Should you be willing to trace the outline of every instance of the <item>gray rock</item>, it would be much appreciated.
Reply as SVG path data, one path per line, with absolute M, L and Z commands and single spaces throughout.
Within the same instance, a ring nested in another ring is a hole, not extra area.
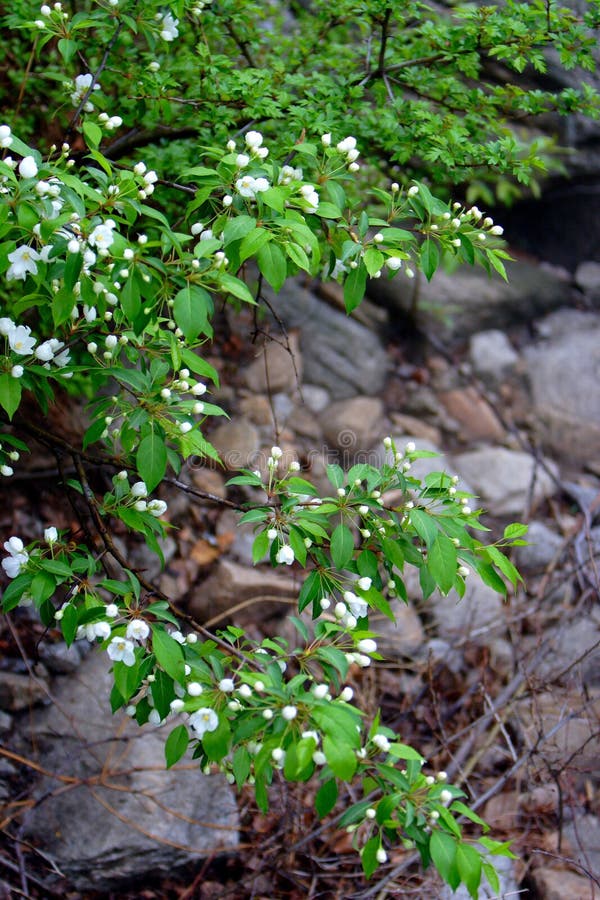
M 302 377 L 302 360 L 296 335 L 291 332 L 288 336 L 289 349 L 279 340 L 268 341 L 260 351 L 258 356 L 245 371 L 244 375 L 246 383 L 249 389 L 256 393 L 264 393 L 282 391 L 293 391 Z
M 164 742 L 175 721 L 158 729 L 137 726 L 121 712 L 110 716 L 109 695 L 111 680 L 107 655 L 94 652 L 80 668 L 77 675 L 56 685 L 57 705 L 32 717 L 30 754 L 39 755 L 46 769 L 77 779 L 67 790 L 57 790 L 57 780 L 43 778 L 34 793 L 38 802 L 25 817 L 24 830 L 28 837 L 53 858 L 75 888 L 82 890 L 106 890 L 125 880 L 155 870 L 166 872 L 192 859 L 237 846 L 239 820 L 231 788 L 221 776 L 203 776 L 193 764 L 184 764 L 165 770 Z
M 331 401 L 331 395 L 326 389 L 318 385 L 308 384 L 304 384 L 302 390 L 303 400 L 306 405 L 312 412 L 317 413 L 321 412 Z
M 367 450 L 382 432 L 383 428 L 383 403 L 378 398 L 362 396 L 335 402 L 325 409 L 320 417 L 325 437 L 330 446 L 345 454 L 349 454 L 348 461 L 351 466 L 353 455 L 358 452 Z
M 6 712 L 0 709 L 0 734 L 5 734 L 11 730 L 13 725 L 13 718 Z
M 74 672 L 79 666 L 82 658 L 79 649 L 78 643 L 74 643 L 69 647 L 63 642 L 56 643 L 52 644 L 44 642 L 40 644 L 39 651 L 40 657 L 50 672 L 57 674 L 66 674 Z
M 189 607 L 190 613 L 202 621 L 220 613 L 226 614 L 228 610 L 244 601 L 252 601 L 245 610 L 236 612 L 236 622 L 262 620 L 276 614 L 282 615 L 289 611 L 289 605 L 286 601 L 297 597 L 300 584 L 287 568 L 285 573 L 278 574 L 269 568 L 253 568 L 237 564 L 227 559 L 221 559 L 209 577 L 195 589 L 191 597 Z
M 528 322 L 568 303 L 572 292 L 569 284 L 555 275 L 522 261 L 507 263 L 508 284 L 498 277 L 491 278 L 479 270 L 463 267 L 450 274 L 439 269 L 430 283 L 421 277 L 417 283 L 398 276 L 390 281 L 381 278 L 370 283 L 369 290 L 371 296 L 396 310 L 408 315 L 413 306 L 413 300 L 418 289 L 418 305 L 417 318 L 422 327 L 451 343 L 461 343 L 471 335 L 489 329 L 507 328 L 519 322 Z
M 217 450 L 226 468 L 232 470 L 251 466 L 260 447 L 260 439 L 258 430 L 251 422 L 243 417 L 239 417 L 234 420 L 223 423 L 216 428 L 209 438 L 211 442 Z
M 597 455 L 600 444 L 600 395 L 599 382 L 600 360 L 600 316 L 590 314 L 584 318 L 588 324 L 585 330 L 565 332 L 526 350 L 524 354 L 531 388 L 534 426 L 541 441 L 550 449 L 571 461 L 592 458 Z
M 479 580 L 473 573 L 466 581 L 465 595 L 461 598 L 452 590 L 446 597 L 436 592 L 427 600 L 427 607 L 432 612 L 440 634 L 458 636 L 479 643 L 488 643 L 492 637 L 501 634 L 506 630 L 505 620 L 506 612 L 502 596 Z
M 539 663 L 538 670 L 540 675 L 548 679 L 557 677 L 559 673 L 568 670 L 563 679 L 575 678 L 579 679 L 588 686 L 600 686 L 600 647 L 596 647 L 600 639 L 600 615 L 595 610 L 585 618 L 572 622 L 563 622 L 554 631 L 551 652 Z M 574 667 L 575 660 L 581 661 Z
M 11 712 L 17 712 L 25 709 L 47 700 L 47 688 L 43 680 L 39 678 L 33 678 L 28 675 L 5 671 L 1 671 L 0 676 L 0 710 Z
M 568 822 L 564 827 L 564 835 L 573 847 L 575 860 L 581 864 L 584 868 L 596 873 L 600 872 L 600 820 L 595 815 L 587 814 L 579 817 L 576 822 Z
M 473 490 L 490 512 L 495 515 L 523 515 L 531 491 L 535 502 L 550 495 L 555 491 L 554 481 L 548 473 L 536 464 L 536 460 L 530 454 L 501 447 L 486 447 L 454 456 L 454 464 L 458 473 L 471 485 Z M 549 468 L 554 471 L 555 467 L 548 463 Z
M 370 616 L 370 626 L 377 634 L 377 640 L 379 651 L 388 659 L 397 659 L 401 657 L 413 657 L 422 650 L 425 642 L 425 632 L 419 616 L 412 605 L 407 605 L 400 601 L 393 605 L 395 617 L 395 623 L 386 617 Z
M 377 395 L 383 387 L 389 363 L 387 355 L 379 337 L 372 331 L 352 318 L 327 304 L 292 280 L 288 280 L 277 296 L 269 295 L 269 301 L 288 328 L 301 328 L 301 346 L 304 375 L 307 382 L 326 388 L 334 399 L 353 397 L 358 394 Z
M 532 572 L 544 570 L 554 558 L 564 544 L 563 538 L 541 522 L 534 521 L 529 524 L 528 534 L 524 538 L 529 542 L 528 546 L 519 547 L 515 548 L 515 561 L 518 568 Z
M 505 333 L 496 329 L 480 332 L 472 336 L 469 349 L 471 362 L 476 373 L 485 380 L 492 383 L 500 381 L 507 372 L 515 365 L 519 358 Z
M 595 302 L 600 301 L 600 263 L 592 261 L 585 261 L 578 266 L 575 272 L 575 283 L 579 286 L 589 299 Z

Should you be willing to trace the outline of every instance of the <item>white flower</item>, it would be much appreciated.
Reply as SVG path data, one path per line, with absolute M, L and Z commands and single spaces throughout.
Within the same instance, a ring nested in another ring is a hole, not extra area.
M 167 42 L 172 42 L 179 34 L 177 27 L 179 23 L 179 19 L 174 19 L 170 12 L 163 15 L 161 25 L 160 37 Z
M 6 125 L 0 125 L 0 148 L 6 149 L 12 144 L 13 140 L 10 127 Z
M 101 223 L 95 227 L 88 237 L 88 243 L 100 249 L 106 249 L 111 246 L 114 240 L 113 228 L 107 223 Z
M 282 545 L 278 551 L 276 555 L 276 559 L 277 563 L 281 564 L 292 565 L 294 561 L 295 557 L 294 552 L 291 546 L 287 545 Z
M 263 137 L 261 133 L 257 131 L 249 131 L 245 136 L 245 141 L 248 147 L 252 148 L 256 148 L 260 147 L 263 142 Z
M 379 847 L 376 851 L 376 859 L 381 865 L 387 861 L 387 853 L 383 847 Z
M 197 682 L 190 682 L 187 686 L 187 691 L 189 695 L 194 697 L 199 696 L 203 693 L 203 688 L 201 684 Z
M 28 554 L 24 552 L 14 554 L 2 560 L 1 564 L 7 576 L 11 579 L 17 577 L 23 567 L 28 561 Z
M 359 579 L 357 583 L 359 588 L 362 590 L 367 591 L 371 588 L 372 582 L 371 578 L 364 576 Z
M 0 472 L 3 476 L 8 477 L 13 476 L 14 472 L 13 468 L 9 465 L 3 464 L 0 468 Z
M 205 394 L 207 389 L 205 385 L 200 382 L 196 382 L 198 383 L 193 384 L 190 389 L 191 393 L 195 396 L 201 396 Z
M 229 678 L 224 678 L 219 681 L 218 688 L 225 693 L 229 693 L 233 691 L 235 686 L 233 679 Z
M 298 711 L 296 707 L 291 705 L 283 706 L 282 712 L 282 716 L 285 720 L 290 721 L 294 719 L 297 715 Z
M 373 736 L 372 741 L 379 750 L 386 752 L 390 749 L 390 743 L 387 737 L 382 734 L 378 733 Z
M 347 153 L 352 150 L 356 149 L 356 139 L 352 136 L 348 136 L 337 144 L 337 149 L 343 153 Z
M 244 698 L 249 699 L 252 695 L 252 691 L 251 687 L 247 684 L 241 684 L 237 692 Z
M 185 434 L 192 430 L 193 426 L 193 424 L 189 422 L 185 421 L 181 423 L 180 422 L 179 429 L 182 434 Z
M 35 349 L 34 354 L 39 360 L 46 362 L 52 360 L 54 356 L 54 353 L 51 345 L 49 341 L 46 341 L 42 343 Z
M 5 541 L 3 545 L 4 548 L 9 554 L 14 555 L 20 554 L 24 552 L 24 546 L 23 542 L 19 537 L 15 536 L 11 536 L 8 541 Z
M 148 493 L 147 487 L 144 481 L 138 481 L 132 485 L 130 493 L 133 497 L 142 498 L 147 497 Z
M 373 653 L 377 651 L 377 645 L 375 641 L 366 637 L 365 639 L 359 641 L 357 647 L 360 652 L 365 653 Z
M 449 790 L 445 789 L 441 791 L 439 798 L 440 802 L 444 805 L 448 805 L 452 801 L 453 797 L 452 793 Z
M 147 504 L 145 500 L 138 500 L 134 503 L 133 508 L 137 511 L 141 512 L 145 512 L 147 509 Z
M 20 175 L 24 178 L 32 178 L 36 176 L 38 172 L 38 168 L 33 156 L 26 156 L 21 161 L 18 167 Z
M 126 631 L 126 638 L 133 640 L 144 641 L 150 633 L 150 629 L 147 623 L 142 619 L 137 618 L 128 623 Z
M 249 155 L 241 153 L 236 156 L 236 164 L 238 168 L 245 168 L 249 164 L 250 160 Z
M 122 637 L 114 637 L 111 641 L 107 648 L 107 652 L 110 658 L 114 661 L 121 661 L 127 666 L 131 666 L 135 664 L 134 645 L 132 642 Z
M 323 699 L 327 696 L 329 689 L 326 684 L 318 684 L 314 686 L 313 691 L 314 696 L 318 699 Z
M 17 378 L 21 378 L 24 373 L 24 367 L 21 365 L 14 365 L 11 369 L 11 373 L 12 377 Z
M 44 529 L 44 539 L 47 543 L 51 544 L 55 543 L 58 539 L 58 533 L 56 527 L 52 526 Z
M 147 511 L 153 516 L 157 518 L 161 516 L 166 512 L 167 508 L 167 504 L 165 501 L 154 499 L 148 503 L 147 507 Z
M 388 268 L 392 271 L 396 271 L 401 268 L 402 264 L 402 258 L 395 256 L 390 256 L 385 263 Z
M 10 318 L 6 317 L 2 317 L 0 320 L 0 334 L 6 336 L 8 335 L 15 326 L 15 323 Z
M 408 190 L 407 194 L 410 197 L 417 195 L 419 192 L 419 187 L 416 185 L 412 185 Z
M 233 202 L 233 197 L 230 195 L 225 195 L 223 198 L 222 202 L 224 207 L 227 208 L 231 206 Z
M 328 147 L 330 146 L 332 141 L 332 137 L 331 133 L 326 133 L 321 136 L 321 142 L 324 147 Z
M 38 252 L 25 244 L 16 248 L 13 252 L 8 254 L 8 258 L 11 264 L 6 273 L 6 277 L 7 281 L 18 279 L 25 280 L 28 273 L 36 275 L 38 271 L 36 263 L 41 258 Z
M 353 689 L 347 685 L 342 691 L 338 697 L 345 702 L 349 702 L 352 700 L 354 693 Z
M 494 225 L 490 230 L 490 233 L 497 236 L 502 235 L 504 231 L 503 227 L 498 225 Z
M 36 339 L 30 336 L 32 330 L 27 326 L 16 326 L 8 333 L 8 340 L 10 348 L 16 353 L 20 355 L 30 355 L 36 342 Z
M 211 732 L 217 729 L 219 722 L 218 716 L 214 710 L 210 708 L 201 708 L 191 715 L 189 721 L 190 726 L 196 733 L 198 737 L 202 737 L 207 732 Z
M 281 748 L 274 748 L 271 754 L 272 759 L 277 763 L 283 764 L 286 754 L 285 750 Z
M 105 614 L 110 618 L 116 618 L 119 614 L 119 609 L 117 605 L 113 603 L 111 603 L 106 606 L 105 610 Z
M 273 446 L 271 449 L 271 456 L 275 459 L 279 459 L 281 458 L 283 453 L 282 449 L 278 446 Z

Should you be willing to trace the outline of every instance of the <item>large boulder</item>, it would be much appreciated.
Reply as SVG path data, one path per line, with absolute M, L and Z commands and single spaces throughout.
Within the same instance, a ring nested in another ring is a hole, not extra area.
M 530 322 L 540 316 L 568 303 L 573 291 L 568 282 L 544 269 L 522 261 L 507 263 L 508 284 L 498 276 L 490 277 L 480 269 L 474 269 L 464 266 L 451 274 L 439 269 L 429 283 L 422 277 L 410 281 L 400 273 L 391 280 L 382 279 L 372 280 L 367 289 L 371 298 L 406 316 L 411 316 L 416 305 L 417 323 L 428 333 L 440 335 L 444 340 L 455 344 L 462 343 L 475 333 L 487 330 L 508 328 L 520 322 Z
M 531 391 L 533 407 L 533 424 L 542 443 L 563 458 L 573 461 L 587 461 L 600 458 L 600 383 L 598 375 L 600 368 L 600 314 L 581 313 L 578 320 L 581 327 L 562 331 L 539 343 L 526 349 L 524 354 Z
M 326 388 L 334 399 L 350 398 L 358 394 L 377 395 L 383 387 L 389 365 L 389 361 L 382 342 L 375 332 L 322 300 L 293 280 L 289 280 L 277 295 L 269 295 L 269 302 L 288 329 L 301 328 L 300 344 L 302 353 L 304 377 L 308 383 Z
M 140 728 L 121 712 L 111 717 L 109 697 L 112 681 L 107 654 L 91 653 L 75 675 L 56 683 L 53 707 L 32 714 L 20 740 L 25 753 L 54 775 L 41 778 L 34 792 L 35 803 L 25 816 L 23 831 L 27 838 L 54 861 L 74 887 L 82 891 L 103 891 L 151 871 L 168 872 L 190 860 L 237 847 L 238 838 L 238 815 L 233 791 L 221 775 L 204 776 L 190 759 L 166 770 L 163 744 L 176 721 L 157 729 L 147 725 Z

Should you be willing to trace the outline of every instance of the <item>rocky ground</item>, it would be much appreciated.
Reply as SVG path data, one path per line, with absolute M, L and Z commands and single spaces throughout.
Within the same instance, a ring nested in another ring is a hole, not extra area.
M 514 519 L 530 524 L 530 544 L 515 555 L 526 584 L 505 603 L 486 586 L 470 582 L 465 597 L 419 599 L 418 584 L 408 581 L 409 604 L 399 610 L 398 624 L 376 621 L 387 662 L 374 670 L 354 672 L 355 687 L 366 710 L 381 702 L 386 720 L 468 792 L 473 805 L 491 824 L 495 835 L 512 839 L 519 858 L 503 870 L 503 895 L 556 900 L 580 900 L 600 894 L 600 632 L 600 265 L 586 262 L 574 275 L 521 260 L 511 265 L 509 286 L 469 271 L 437 276 L 431 285 L 402 279 L 372 281 L 370 299 L 350 319 L 343 313 L 339 289 L 293 283 L 268 299 L 270 310 L 261 320 L 222 313 L 213 359 L 226 385 L 216 397 L 232 416 L 209 435 L 228 469 L 263 466 L 274 441 L 320 485 L 328 462 L 379 461 L 385 434 L 444 454 L 431 468 L 446 467 L 481 499 L 493 535 Z M 272 814 L 259 818 L 248 795 L 237 796 L 221 776 L 200 776 L 191 761 L 164 772 L 161 729 L 141 732 L 108 713 L 106 662 L 79 643 L 68 651 L 55 633 L 46 634 L 27 608 L 0 625 L 0 799 L 3 803 L 0 896 L 134 897 L 448 897 L 434 876 L 421 874 L 411 853 L 398 852 L 379 872 L 377 886 L 363 883 L 347 834 L 336 832 L 334 815 L 322 826 L 311 812 L 313 786 L 275 787 Z M 252 528 L 236 526 L 236 513 L 222 505 L 181 493 L 168 497 L 172 533 L 165 543 L 166 570 L 122 533 L 123 547 L 163 590 L 211 629 L 234 620 L 254 636 L 290 632 L 285 619 L 297 595 L 302 573 L 251 566 Z M 72 523 L 52 482 L 51 461 L 35 455 L 30 467 L 14 479 L 0 517 L 0 533 L 34 538 L 49 522 L 65 529 Z M 200 492 L 227 499 L 226 472 L 192 463 L 184 477 Z

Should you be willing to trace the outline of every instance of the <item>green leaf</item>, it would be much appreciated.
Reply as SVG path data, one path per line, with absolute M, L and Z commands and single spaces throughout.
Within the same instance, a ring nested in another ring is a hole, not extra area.
M 474 823 L 480 825 L 484 831 L 488 831 L 489 827 L 485 821 L 481 818 L 460 800 L 454 800 L 449 808 L 450 811 L 458 813 L 467 818 Z
M 492 561 L 509 580 L 515 587 L 519 581 L 522 581 L 522 577 L 512 562 L 496 547 L 491 546 L 487 548 L 487 552 Z
M 208 326 L 208 316 L 212 313 L 213 305 L 210 295 L 205 289 L 188 283 L 186 287 L 180 290 L 174 298 L 173 313 L 174 319 L 188 341 L 194 341 L 200 333 L 206 333 Z
M 246 781 L 251 771 L 252 762 L 251 757 L 246 748 L 242 746 L 238 746 L 233 754 L 232 765 L 233 774 L 239 789 Z
M 518 522 L 509 524 L 504 530 L 503 537 L 506 540 L 511 540 L 522 537 L 528 532 L 528 525 Z
M 153 651 L 159 664 L 167 674 L 177 681 L 183 683 L 184 673 L 184 659 L 181 645 L 176 641 L 161 627 L 152 625 L 152 629 L 153 633 L 152 642 Z
M 223 230 L 223 240 L 225 249 L 232 242 L 243 239 L 247 235 L 256 228 L 256 220 L 248 215 L 240 215 L 229 220 Z
M 226 273 L 219 274 L 219 288 L 223 291 L 230 294 L 247 303 L 254 305 L 257 304 L 255 300 L 246 284 L 241 279 Z
M 369 248 L 364 255 L 364 263 L 369 275 L 372 276 L 382 269 L 384 262 L 384 256 L 380 251 L 374 248 Z
M 310 261 L 305 251 L 298 244 L 292 243 L 287 243 L 284 245 L 287 256 L 301 269 L 310 272 L 311 270 L 311 266 Z
M 455 862 L 457 847 L 456 841 L 448 834 L 436 828 L 431 835 L 429 846 L 430 854 L 436 868 L 444 881 L 454 887 L 458 884 L 458 874 L 455 866 Z
M 342 487 L 344 483 L 345 477 L 343 469 L 338 464 L 328 464 L 326 470 L 328 479 L 336 489 Z
M 321 595 L 321 581 L 319 573 L 313 570 L 308 576 L 304 582 L 301 589 L 298 600 L 298 607 L 300 613 L 311 603 L 318 599 Z
M 378 863 L 376 855 L 381 843 L 378 835 L 375 835 L 366 842 L 361 851 L 361 863 L 366 880 L 370 878 L 378 867 Z
M 434 240 L 427 238 L 421 246 L 420 257 L 420 266 L 428 281 L 432 278 L 439 265 L 440 257 L 438 245 Z
M 153 430 L 140 442 L 136 456 L 136 467 L 149 492 L 153 491 L 162 480 L 166 472 L 167 460 L 167 452 L 164 440 Z
M 438 533 L 435 539 L 429 549 L 427 559 L 427 565 L 430 573 L 441 589 L 442 593 L 447 594 L 451 589 L 455 580 L 457 568 L 457 555 L 456 548 L 452 541 L 444 534 Z
M 482 860 L 482 869 L 495 895 L 500 893 L 500 880 L 497 872 L 495 868 L 491 863 Z
M 186 726 L 182 724 L 173 729 L 167 738 L 164 749 L 167 769 L 171 767 L 182 758 L 186 751 L 189 743 L 189 734 Z
M 337 802 L 338 794 L 337 782 L 333 778 L 322 784 L 317 793 L 315 799 L 315 807 L 318 815 L 321 819 L 331 812 Z
M 256 537 L 253 542 L 252 553 L 253 563 L 256 564 L 266 555 L 269 549 L 270 542 L 266 531 L 261 531 Z
M 342 742 L 342 736 L 338 739 L 325 735 L 323 739 L 323 750 L 329 766 L 334 774 L 343 781 L 350 781 L 355 773 L 357 766 L 357 759 L 354 749 L 349 745 Z
M 30 590 L 36 604 L 37 605 L 50 598 L 54 593 L 56 589 L 56 580 L 52 575 L 45 571 L 41 571 L 36 574 L 32 580 Z
M 258 227 L 248 233 L 244 238 L 241 243 L 239 251 L 239 258 L 240 264 L 249 258 L 256 255 L 268 242 L 272 240 L 272 234 L 266 228 Z
M 462 843 L 458 845 L 456 853 L 456 864 L 460 878 L 467 888 L 471 897 L 477 900 L 478 894 L 478 888 L 481 880 L 482 862 L 480 855 L 471 845 Z
M 423 763 L 424 759 L 420 753 L 408 745 L 400 743 L 391 743 L 390 745 L 389 754 L 399 759 L 410 760 L 415 760 Z
M 219 762 L 228 754 L 231 740 L 231 732 L 227 719 L 220 717 L 218 728 L 211 732 L 205 732 L 202 738 L 203 747 L 210 761 Z
M 324 218 L 333 219 L 341 218 L 342 214 L 339 208 L 331 202 L 324 201 L 319 203 L 318 209 L 316 210 L 315 214 Z
M 23 594 L 28 592 L 32 579 L 31 573 L 22 573 L 11 581 L 2 594 L 2 608 L 3 612 L 8 612 L 17 606 Z
M 259 268 L 262 274 L 276 292 L 280 290 L 284 283 L 287 276 L 287 264 L 285 255 L 279 246 L 274 243 L 270 243 L 263 246 L 257 253 L 257 260 Z
M 364 297 L 366 289 L 367 271 L 365 265 L 361 263 L 357 268 L 351 270 L 344 283 L 344 300 L 346 311 L 349 314 L 360 305 Z
M 354 541 L 352 533 L 346 525 L 340 524 L 334 529 L 331 540 L 331 554 L 334 565 L 339 569 L 344 569 L 353 556 L 354 548 Z
M 10 421 L 19 406 L 21 398 L 21 387 L 20 380 L 14 377 L 9 373 L 0 374 L 0 404 L 7 414 Z
M 97 150 L 102 140 L 103 133 L 101 128 L 96 124 L 90 121 L 84 121 L 82 128 L 86 141 L 89 147 L 95 150 Z M 74 44 L 74 42 L 64 40 L 59 42 L 59 44 Z

